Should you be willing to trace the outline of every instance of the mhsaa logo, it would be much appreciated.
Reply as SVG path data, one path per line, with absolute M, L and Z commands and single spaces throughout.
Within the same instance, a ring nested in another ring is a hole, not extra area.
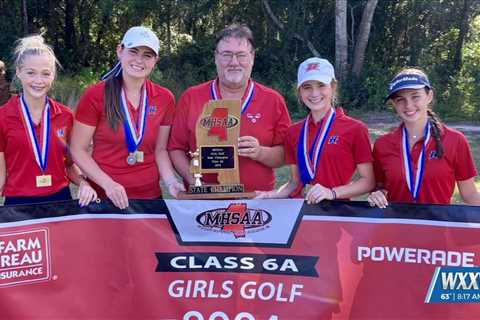
M 50 253 L 48 233 L 48 229 L 39 229 L 28 231 L 0 234 L 0 287 L 36 282 L 50 279 Z
M 195 218 L 202 228 L 215 231 L 226 232 L 232 232 L 235 238 L 245 237 L 247 230 L 252 231 L 259 231 L 266 227 L 272 220 L 271 214 L 262 209 L 255 209 L 247 208 L 246 203 L 239 203 L 235 204 L 231 204 L 226 208 L 220 208 L 207 211 L 201 213 Z
M 217 128 L 225 128 L 229 129 L 234 127 L 238 125 L 239 123 L 239 119 L 233 116 L 229 115 L 226 117 L 218 117 L 214 116 L 210 115 L 212 116 L 205 117 L 200 120 L 200 123 L 202 127 L 206 129 Z

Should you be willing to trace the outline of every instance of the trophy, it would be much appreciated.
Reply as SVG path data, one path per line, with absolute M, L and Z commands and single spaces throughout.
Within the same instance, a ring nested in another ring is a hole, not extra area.
M 190 152 L 191 161 L 190 164 L 190 171 L 194 179 L 194 183 L 190 185 L 187 191 L 179 195 L 179 199 L 223 199 L 254 198 L 255 192 L 245 192 L 244 185 L 240 183 L 238 151 L 238 140 L 240 132 L 240 100 L 211 100 L 205 106 L 201 115 L 197 121 L 196 128 L 196 140 L 198 148 L 194 152 Z M 204 184 L 202 181 L 202 175 L 211 173 L 215 173 L 217 177 L 217 184 Z

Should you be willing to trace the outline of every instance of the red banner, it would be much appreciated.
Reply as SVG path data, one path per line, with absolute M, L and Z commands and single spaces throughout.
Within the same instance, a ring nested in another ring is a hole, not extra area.
M 439 266 L 478 266 L 480 261 L 480 211 L 473 206 L 420 206 L 394 205 L 384 210 L 368 208 L 364 202 L 330 202 L 309 206 L 296 200 L 220 201 L 132 201 L 130 208 L 123 211 L 115 209 L 108 203 L 91 205 L 81 209 L 72 201 L 33 206 L 0 207 L 0 319 L 273 319 L 475 319 L 480 313 L 480 305 L 428 304 L 424 302 L 435 268 Z

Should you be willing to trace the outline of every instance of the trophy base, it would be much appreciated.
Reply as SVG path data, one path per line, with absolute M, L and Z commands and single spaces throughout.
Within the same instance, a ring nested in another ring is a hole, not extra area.
M 234 184 L 232 185 L 206 185 L 198 186 L 190 185 L 188 191 L 189 192 L 180 192 L 177 198 L 186 200 L 187 199 L 191 200 L 210 199 L 242 199 L 251 198 L 255 197 L 255 192 L 244 192 L 244 184 Z

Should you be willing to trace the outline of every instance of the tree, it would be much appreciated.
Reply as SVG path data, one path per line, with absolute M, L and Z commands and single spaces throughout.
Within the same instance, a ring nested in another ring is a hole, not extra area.
M 367 45 L 369 37 L 373 16 L 378 0 L 368 0 L 366 5 L 364 9 L 358 33 L 357 42 L 355 46 L 353 61 L 352 72 L 357 78 L 359 78 L 363 67 Z
M 347 0 L 336 0 L 335 13 L 335 66 L 340 82 L 346 79 L 348 69 L 348 49 L 347 26 Z

